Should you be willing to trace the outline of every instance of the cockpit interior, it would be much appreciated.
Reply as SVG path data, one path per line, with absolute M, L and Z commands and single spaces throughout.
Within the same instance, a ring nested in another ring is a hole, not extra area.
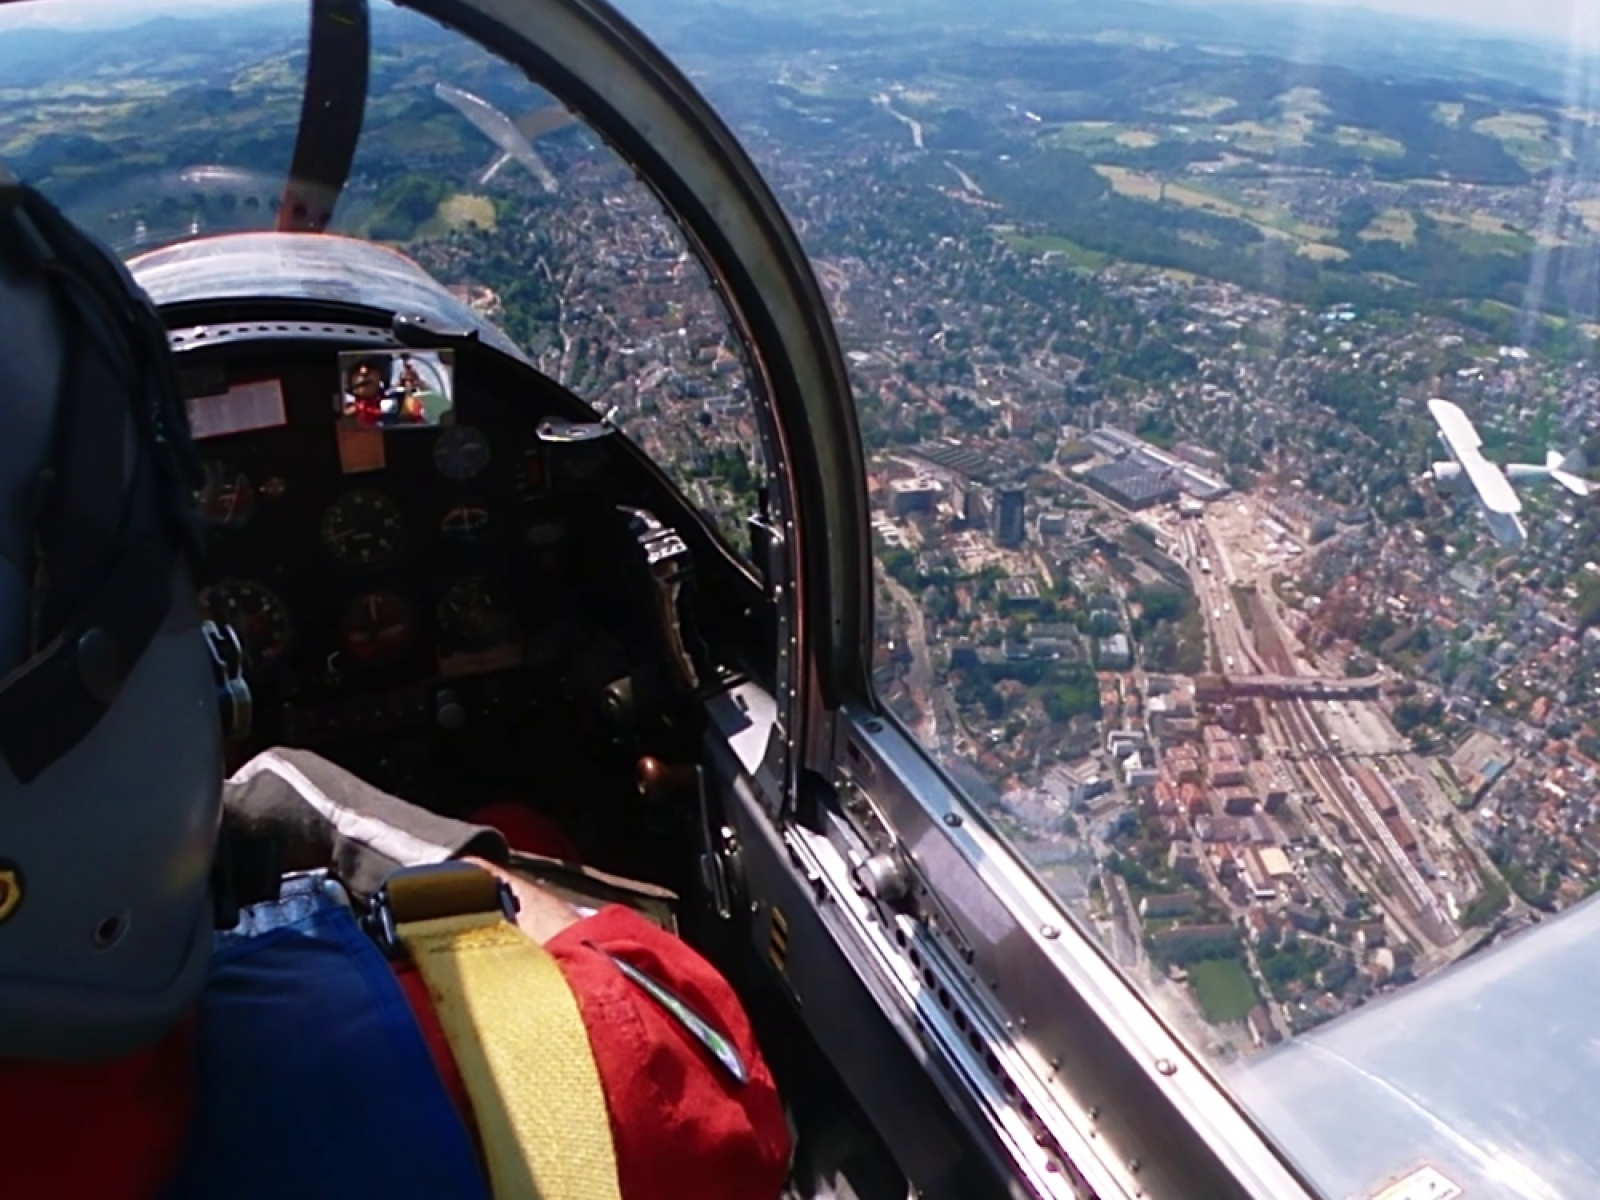
M 493 348 L 465 338 L 449 351 L 451 406 L 427 424 L 365 424 L 343 409 L 348 381 L 340 359 L 388 366 L 439 352 L 407 349 L 390 334 L 351 324 L 286 320 L 212 330 L 186 344 L 181 375 L 207 464 L 207 487 L 198 501 L 209 548 L 201 598 L 212 618 L 241 633 L 254 699 L 254 732 L 237 753 L 277 744 L 313 748 L 394 793 L 449 811 L 517 796 L 542 805 L 582 795 L 570 817 L 612 838 L 637 808 L 636 759 L 652 755 L 675 762 L 694 733 L 683 704 L 744 675 L 761 642 L 754 616 L 727 605 L 737 567 L 630 444 L 557 383 Z
M 447 816 L 464 817 L 493 804 L 523 807 L 558 828 L 586 868 L 664 888 L 675 898 L 672 923 L 736 981 L 771 1053 L 800 1141 L 792 1194 L 901 1198 L 907 1182 L 814 1046 L 749 939 L 730 937 L 729 902 L 746 891 L 710 874 L 733 838 L 710 780 L 727 776 L 703 749 L 714 704 L 734 745 L 771 704 L 754 680 L 772 678 L 778 632 L 760 580 L 640 450 L 575 394 L 476 330 L 446 330 L 444 293 L 432 318 L 382 308 L 378 284 L 354 308 L 303 299 L 187 301 L 168 309 L 184 397 L 206 468 L 206 485 L 195 498 L 207 546 L 200 598 L 211 620 L 237 634 L 250 693 L 249 734 L 230 742 L 230 767 L 274 746 L 308 748 L 387 792 Z M 302 250 L 332 258 L 348 279 L 360 279 L 372 250 L 334 239 Z M 963 1195 L 998 1194 L 968 1163 L 953 1172 Z M 412 391 L 426 390 L 426 418 L 404 419 Z M 371 374 L 379 400 L 364 413 L 357 392 Z
M 274 746 L 312 750 L 385 792 L 454 818 L 509 804 L 559 831 L 582 865 L 670 897 L 670 925 L 733 982 L 770 1061 L 796 1137 L 790 1200 L 1190 1198 L 1448 1200 L 1501 1165 L 1451 1125 L 1471 1083 L 1501 1129 L 1499 1080 L 1534 1075 L 1515 1040 L 1452 1030 L 1516 1028 L 1549 995 L 1592 991 L 1594 956 L 1571 953 L 1562 976 L 1473 941 L 1448 879 L 1450 951 L 1407 996 L 1365 989 L 1326 1031 L 1278 1042 L 1273 1014 L 1357 955 L 1400 962 L 1358 902 L 1332 942 L 1299 887 L 1336 896 L 1350 825 L 1317 817 L 1320 795 L 1384 802 L 1377 776 L 1324 777 L 1344 752 L 1305 721 L 1281 726 L 1299 789 L 1230 750 L 1271 733 L 1233 699 L 1289 688 L 1281 712 L 1380 691 L 1379 650 L 1413 653 L 1386 614 L 1345 676 L 1248 650 L 1266 584 L 1237 585 L 1219 539 L 1255 522 L 1217 472 L 1238 465 L 1163 420 L 1192 394 L 1233 405 L 1216 364 L 1237 354 L 1242 380 L 1273 380 L 1298 418 L 1311 371 L 1272 337 L 1348 368 L 1430 371 L 1433 359 L 1377 321 L 1369 358 L 1353 302 L 1291 322 L 1285 307 L 1157 262 L 1237 267 L 1238 220 L 1275 276 L 1374 261 L 1386 297 L 1444 236 L 1505 242 L 1504 214 L 1315 209 L 1316 222 L 1208 194 L 1220 145 L 1249 188 L 1269 165 L 1325 206 L 1363 153 L 1401 174 L 1424 162 L 1362 126 L 1388 98 L 1323 121 L 1314 89 L 1249 79 L 1256 119 L 1212 120 L 1244 96 L 1233 57 L 1209 99 L 1151 82 L 1155 106 L 1124 123 L 1054 119 L 1086 101 L 1032 43 L 986 46 L 1031 83 L 1007 93 L 974 67 L 976 101 L 938 110 L 944 67 L 925 91 L 880 81 L 921 54 L 885 33 L 886 58 L 857 60 L 848 21 L 830 50 L 750 51 L 716 87 L 772 89 L 737 138 L 700 87 L 723 9 L 689 3 L 695 62 L 682 70 L 607 0 L 283 0 L 196 23 L 195 55 L 165 57 L 167 26 L 136 27 L 127 49 L 109 37 L 81 64 L 72 38 L 39 37 L 37 64 L 0 52 L 0 155 L 123 258 L 165 323 L 206 482 L 192 497 L 206 547 L 198 585 L 231 670 L 229 771 Z M 999 211 L 1054 205 L 1057 180 L 1011 138 L 1081 164 L 1059 179 L 1094 222 L 1113 212 L 1158 250 L 1120 272 L 1120 224 L 1098 250 Z M 1419 83 L 1415 125 L 1481 166 L 1474 137 L 1529 142 L 1527 120 L 1438 99 Z M 1450 387 L 1502 386 L 1529 354 L 1448 346 L 1436 365 Z M 742 141 L 793 174 L 776 145 L 801 127 L 826 166 L 781 202 Z M 848 123 L 868 197 L 840 219 L 830 153 Z M 1277 497 L 1263 529 L 1311 512 L 1334 547 L 1367 526 Z M 1532 1107 L 1513 1121 L 1526 1162 L 1561 1157 Z M 1394 878 L 1437 910 L 1440 885 L 1396 842 Z M 1325 385 L 1324 398 L 1389 422 L 1392 394 Z M 1077 46 L 1142 62 L 1168 42 L 1119 33 Z M 1139 435 L 1095 421 L 1110 378 L 1123 386 Z M 1275 454 L 1285 429 L 1229 407 L 1235 434 Z M 1476 596 L 1516 564 L 1480 558 L 1448 573 Z M 1257 828 L 1252 794 L 1318 819 Z M 1034 507 L 997 466 L 1047 479 L 1051 508 Z M 1371 825 L 1374 855 L 1407 828 L 1399 800 Z M 1199 804 L 1202 759 L 1230 776 L 1213 815 Z M 1377 445 L 1327 430 L 1309 417 L 1322 482 L 1328 447 Z M 1146 353 L 1140 331 L 1164 320 L 1194 341 Z M 1275 987 L 1253 946 L 1302 944 L 1284 950 Z M 1559 478 L 1578 461 L 1557 455 L 1518 476 Z M 1050 398 L 1037 423 L 1006 380 Z M 1150 765 L 1158 722 L 1182 752 Z M 1195 319 L 1168 319 L 1182 287 L 1195 289 Z M 1336 174 L 1301 173 L 1311 151 L 1335 156 Z M 989 347 L 945 321 L 964 306 Z M 1325 824 L 1340 866 L 1308 852 Z M 983 280 L 960 273 L 962 227 Z M 847 356 L 829 308 L 855 320 Z M 951 414 L 987 431 L 976 454 Z M 957 24 L 928 44 L 969 49 Z M 854 62 L 856 95 L 832 78 Z

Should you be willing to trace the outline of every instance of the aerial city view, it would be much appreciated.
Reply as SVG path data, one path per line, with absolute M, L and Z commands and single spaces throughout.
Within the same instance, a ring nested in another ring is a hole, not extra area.
M 712 0 L 622 4 L 710 97 L 772 183 L 812 257 L 849 363 L 865 439 L 878 563 L 876 685 L 882 698 L 1118 963 L 1198 1045 L 1236 1059 L 1326 1022 L 1584 900 L 1600 885 L 1600 510 L 1586 495 L 1585 462 L 1600 461 L 1600 100 L 1551 45 L 1387 17 L 1319 21 L 1292 5 L 1087 4 L 744 4 L 735 20 Z M 364 139 L 334 227 L 407 252 L 665 465 L 739 550 L 763 473 L 746 365 L 710 284 L 653 197 L 609 151 L 530 83 L 408 14 L 380 7 Z M 162 20 L 115 35 L 34 30 L 0 42 L 0 157 L 131 256 L 183 236 L 268 225 L 295 137 L 305 14 L 295 4 Z M 173 22 L 206 23 L 205 55 L 183 53 Z

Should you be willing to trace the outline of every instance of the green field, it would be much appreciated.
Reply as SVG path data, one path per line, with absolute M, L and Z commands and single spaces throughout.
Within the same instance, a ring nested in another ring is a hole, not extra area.
M 1377 157 L 1402 157 L 1405 153 L 1405 146 L 1398 140 L 1367 129 L 1341 125 L 1335 130 L 1335 140 L 1337 144 L 1353 149 L 1362 154 Z
M 1254 987 L 1242 964 L 1235 958 L 1201 960 L 1188 968 L 1194 990 L 1206 1018 L 1214 1024 L 1243 1020 L 1257 1003 Z
M 1040 143 L 1047 148 L 1074 150 L 1093 157 L 1121 148 L 1128 148 L 1130 143 L 1125 140 L 1140 133 L 1127 125 L 1101 121 L 1067 122 L 1041 134 Z M 1160 139 L 1152 134 L 1145 145 L 1156 144 Z
M 1535 245 L 1533 238 L 1502 220 L 1489 214 L 1479 213 L 1460 215 L 1440 210 L 1428 210 L 1428 215 L 1438 223 L 1442 232 L 1471 254 L 1527 254 Z
M 1472 125 L 1472 131 L 1499 139 L 1506 151 L 1527 170 L 1540 171 L 1550 166 L 1560 154 L 1560 147 L 1545 117 L 1532 113 L 1503 112 L 1497 116 L 1481 119 Z
M 1041 258 L 1048 254 L 1059 255 L 1072 265 L 1091 271 L 1098 271 L 1108 263 L 1109 256 L 1086 248 L 1066 238 L 1050 235 L 1028 235 L 1013 231 L 1002 232 L 1001 237 L 1017 252 Z
M 460 230 L 472 226 L 491 231 L 496 228 L 496 211 L 493 203 L 488 197 L 467 193 L 458 193 L 440 202 L 436 219 L 448 230 Z
M 1415 244 L 1417 228 L 1413 214 L 1405 209 L 1391 208 L 1379 214 L 1358 236 L 1363 241 L 1387 240 L 1408 246 Z

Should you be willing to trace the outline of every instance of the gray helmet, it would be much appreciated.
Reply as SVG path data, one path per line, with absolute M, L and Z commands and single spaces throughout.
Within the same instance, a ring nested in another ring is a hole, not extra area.
M 205 980 L 213 921 L 210 879 L 218 837 L 222 758 L 215 675 L 187 562 L 193 546 L 189 498 L 198 467 L 178 399 L 175 369 L 154 309 L 112 254 L 77 231 L 37 193 L 0 179 L 0 1059 L 95 1059 L 121 1055 L 164 1036 L 194 1001 Z

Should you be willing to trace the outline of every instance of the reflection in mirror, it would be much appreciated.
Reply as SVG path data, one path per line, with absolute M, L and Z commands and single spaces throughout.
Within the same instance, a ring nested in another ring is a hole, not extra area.
M 340 420 L 351 428 L 393 431 L 430 428 L 451 422 L 453 412 L 454 384 L 453 351 L 408 351 L 391 354 L 357 351 L 340 353 L 338 360 L 343 389 L 340 399 Z

